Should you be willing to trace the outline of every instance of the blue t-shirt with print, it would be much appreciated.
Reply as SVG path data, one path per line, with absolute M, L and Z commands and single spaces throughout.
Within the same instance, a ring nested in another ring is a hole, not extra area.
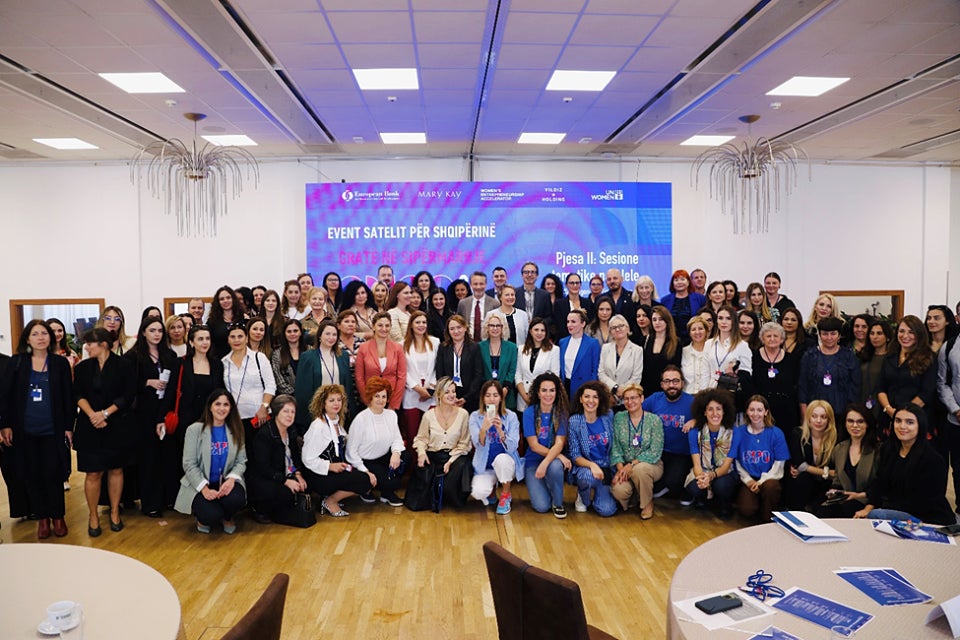
M 555 436 L 567 437 L 567 424 L 557 424 L 556 434 L 552 434 L 552 413 L 541 413 L 541 422 L 539 430 L 535 432 L 535 412 L 539 410 L 539 406 L 530 406 L 524 411 L 523 426 L 523 432 L 525 439 L 535 435 L 537 442 L 548 449 L 553 445 Z M 544 459 L 544 455 L 534 452 L 532 448 L 528 447 L 525 456 L 525 465 L 537 465 Z
M 693 394 L 684 393 L 674 402 L 669 401 L 663 392 L 657 392 L 645 398 L 643 405 L 643 409 L 659 416 L 663 424 L 664 439 L 663 452 L 690 455 L 691 451 L 687 434 L 683 433 L 682 428 L 686 421 L 692 418 L 692 410 Z
M 787 461 L 790 457 L 789 449 L 782 431 L 775 427 L 766 427 L 758 434 L 751 434 L 746 425 L 738 427 L 734 430 L 732 445 L 728 456 L 735 459 L 737 464 L 747 472 L 752 478 L 757 479 L 764 473 L 769 471 L 775 461 Z

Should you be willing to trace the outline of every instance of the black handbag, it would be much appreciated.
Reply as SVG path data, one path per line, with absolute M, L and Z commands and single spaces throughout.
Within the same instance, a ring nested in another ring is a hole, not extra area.
M 721 373 L 718 380 L 717 388 L 733 392 L 738 391 L 740 382 L 738 375 L 734 374 Z
M 316 524 L 316 515 L 312 503 L 311 495 L 307 492 L 299 492 L 294 494 L 294 498 L 291 506 L 283 519 L 283 524 L 303 528 L 308 528 Z

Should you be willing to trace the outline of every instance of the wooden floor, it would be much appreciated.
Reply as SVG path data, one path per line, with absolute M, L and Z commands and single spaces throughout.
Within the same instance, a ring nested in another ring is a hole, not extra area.
M 216 640 L 247 610 L 277 571 L 291 574 L 281 637 L 287 640 L 329 638 L 497 638 L 496 623 L 481 547 L 484 542 L 493 539 L 531 563 L 573 579 L 581 585 L 588 621 L 620 638 L 664 638 L 667 593 L 673 570 L 686 554 L 702 542 L 746 523 L 720 521 L 708 513 L 689 510 L 670 500 L 657 500 L 656 518 L 642 522 L 636 510 L 606 519 L 573 510 L 574 488 L 567 486 L 568 517 L 564 520 L 531 511 L 523 486 L 516 488 L 513 512 L 504 518 L 474 502 L 462 510 L 416 513 L 382 504 L 367 505 L 354 498 L 344 504 L 353 515 L 343 519 L 320 517 L 314 527 L 304 530 L 238 519 L 238 534 L 197 534 L 191 518 L 171 512 L 158 521 L 134 512 L 125 513 L 126 528 L 120 533 L 110 532 L 106 513 L 101 516 L 103 535 L 93 540 L 86 535 L 86 510 L 82 493 L 83 474 L 74 473 L 67 497 L 68 537 L 48 539 L 41 544 L 72 544 L 98 547 L 135 557 L 166 575 L 180 597 L 186 640 Z M 37 542 L 35 521 L 20 522 L 0 517 L 2 542 Z M 7 513 L 5 490 L 0 482 L 0 511 Z

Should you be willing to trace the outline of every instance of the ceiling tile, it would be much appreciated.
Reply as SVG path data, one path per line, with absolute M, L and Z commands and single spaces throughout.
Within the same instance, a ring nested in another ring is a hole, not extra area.
M 282 43 L 330 43 L 334 41 L 326 20 L 320 11 L 276 12 L 272 11 L 268 13 L 259 12 L 248 15 L 248 25 L 260 38 L 271 46 Z
M 620 45 L 637 46 L 643 43 L 650 33 L 659 23 L 659 18 L 644 16 L 619 16 L 597 15 L 584 15 L 577 25 L 570 39 L 571 44 L 596 45 Z
M 572 70 L 597 71 L 605 70 L 616 71 L 620 69 L 632 58 L 636 50 L 633 46 L 612 47 L 608 46 L 587 46 L 571 45 L 564 48 L 562 56 L 556 66 L 557 69 Z
M 500 69 L 523 69 L 546 68 L 553 69 L 563 49 L 561 45 L 503 44 L 495 60 L 496 67 Z
M 421 69 L 432 68 L 458 68 L 474 70 L 480 66 L 482 61 L 481 45 L 477 44 L 417 44 L 417 50 Z
M 576 21 L 577 16 L 573 14 L 560 14 L 525 13 L 513 10 L 508 14 L 504 34 L 503 44 L 513 43 L 534 44 L 562 44 L 566 42 Z
M 409 68 L 416 67 L 415 47 L 411 44 L 385 46 L 374 44 L 350 44 L 342 46 L 343 54 L 350 68 Z
M 412 43 L 413 39 L 410 16 L 408 12 L 384 12 L 380 13 L 352 11 L 329 13 L 328 15 L 335 37 L 340 43 Z
M 676 0 L 589 0 L 585 12 L 591 14 L 645 15 L 649 16 L 665 14 L 671 7 L 676 4 Z M 710 4 L 726 4 L 714 2 Z
M 447 11 L 416 11 L 413 15 L 415 32 L 418 42 L 437 43 L 479 43 L 483 37 L 485 25 L 485 14 L 477 12 Z

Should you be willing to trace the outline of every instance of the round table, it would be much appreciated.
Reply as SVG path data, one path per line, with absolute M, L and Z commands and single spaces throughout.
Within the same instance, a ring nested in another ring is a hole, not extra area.
M 748 576 L 761 569 L 774 575 L 772 583 L 785 590 L 798 587 L 868 613 L 875 617 L 857 634 L 857 640 L 868 638 L 952 638 L 946 618 L 942 618 L 926 626 L 924 618 L 937 604 L 960 594 L 960 546 L 897 539 L 872 530 L 871 521 L 830 519 L 829 524 L 849 538 L 849 542 L 806 544 L 775 523 L 752 526 L 722 535 L 694 549 L 678 566 L 671 581 L 668 606 L 668 638 L 746 639 L 750 636 L 742 631 L 723 629 L 710 632 L 700 625 L 685 619 L 674 603 L 694 597 L 744 585 Z M 897 570 L 920 590 L 934 597 L 930 603 L 883 607 L 831 572 L 842 567 L 890 567 Z M 738 629 L 755 632 L 774 626 L 803 638 L 829 638 L 829 630 L 785 612 L 778 611 L 775 615 L 737 624 Z
M 0 634 L 6 640 L 35 639 L 43 637 L 37 630 L 38 624 L 45 618 L 47 605 L 60 600 L 74 600 L 84 607 L 84 635 L 89 640 L 116 638 L 136 638 L 140 640 L 174 640 L 181 636 L 181 608 L 176 592 L 163 575 L 142 562 L 120 554 L 93 548 L 61 544 L 0 544 L 0 578 L 3 594 L 0 598 Z

